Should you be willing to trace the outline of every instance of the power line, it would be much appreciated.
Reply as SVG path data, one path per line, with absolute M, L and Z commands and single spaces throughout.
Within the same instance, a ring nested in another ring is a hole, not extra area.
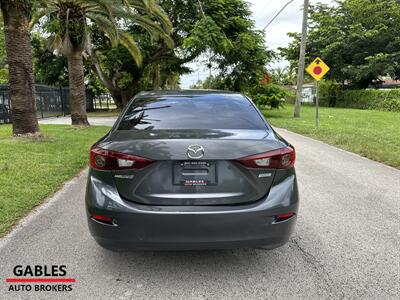
M 264 30 L 275 20 L 288 5 L 294 1 L 295 0 L 291 0 L 285 4 L 280 10 L 267 24 L 263 29 Z
M 269 0 L 266 4 L 257 14 L 254 18 L 257 19 L 257 17 L 261 15 L 264 10 L 269 6 L 270 3 L 271 5 L 272 0 Z

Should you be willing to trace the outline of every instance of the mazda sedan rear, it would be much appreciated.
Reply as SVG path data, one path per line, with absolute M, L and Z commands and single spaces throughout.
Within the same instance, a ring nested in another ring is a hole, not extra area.
M 110 249 L 213 249 L 262 246 L 271 249 L 283 245 L 288 239 L 294 226 L 298 207 L 298 191 L 294 166 L 295 158 L 295 149 L 274 131 L 249 99 L 241 94 L 215 91 L 142 92 L 128 104 L 109 133 L 93 146 L 90 153 L 90 166 L 86 195 L 86 206 L 90 232 L 100 246 Z

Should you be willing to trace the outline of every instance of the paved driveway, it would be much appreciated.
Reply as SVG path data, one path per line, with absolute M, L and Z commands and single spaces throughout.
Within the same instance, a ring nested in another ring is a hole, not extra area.
M 88 117 L 88 120 L 91 125 L 99 125 L 112 126 L 117 118 L 118 117 Z M 59 124 L 71 125 L 71 119 L 70 115 L 65 117 L 58 117 L 42 119 L 39 120 L 39 124 Z
M 343 299 L 396 299 L 400 293 L 400 223 L 399 219 L 400 191 L 400 171 L 299 135 L 279 129 L 281 134 L 296 146 L 298 157 L 297 163 L 301 200 L 301 207 L 296 231 L 287 246 L 271 251 L 248 249 L 218 251 L 113 253 L 99 248 L 88 233 L 83 204 L 86 170 L 74 179 L 60 192 L 36 213 L 23 222 L 13 233 L 0 242 L 0 275 L 1 279 L 11 276 L 13 267 L 18 264 L 63 264 L 67 266 L 68 276 L 76 278 L 77 282 L 73 284 L 73 291 L 61 293 L 53 292 L 5 292 L 10 284 L 2 282 L 0 286 L 0 298 L 49 298 L 63 297 L 85 299 L 105 298 L 112 299 L 223 299 Z

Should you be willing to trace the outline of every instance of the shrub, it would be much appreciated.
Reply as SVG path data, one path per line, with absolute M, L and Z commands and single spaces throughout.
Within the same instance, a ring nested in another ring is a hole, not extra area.
M 275 84 L 270 83 L 268 84 L 260 84 L 250 89 L 247 93 L 257 106 L 261 108 L 266 108 L 268 105 L 271 109 L 274 108 L 278 108 L 283 107 L 284 102 L 286 97 L 288 96 L 288 92 L 284 88 L 280 86 Z
M 337 103 L 336 103 L 338 107 L 356 108 L 363 109 L 373 109 L 378 110 L 400 112 L 400 89 L 395 89 L 393 90 L 348 90 L 342 91 L 338 94 Z
M 322 80 L 320 83 L 320 97 L 319 102 L 321 106 L 334 106 L 346 108 L 369 109 L 400 112 L 400 89 L 388 90 L 374 90 L 370 89 L 364 90 L 342 90 L 340 84 L 333 80 Z
M 336 106 L 337 99 L 341 91 L 341 87 L 340 84 L 333 80 L 321 80 L 319 84 L 319 102 L 321 106 L 328 106 L 332 107 Z
M 292 89 L 288 89 L 286 90 L 287 94 L 285 98 L 286 103 L 290 104 L 294 104 L 296 99 L 296 90 Z

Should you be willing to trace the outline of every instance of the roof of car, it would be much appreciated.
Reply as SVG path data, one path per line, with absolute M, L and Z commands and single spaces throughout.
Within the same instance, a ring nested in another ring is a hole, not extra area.
M 240 93 L 236 92 L 220 90 L 204 90 L 194 89 L 192 90 L 189 89 L 185 90 L 158 90 L 141 92 L 136 96 L 139 97 L 152 97 L 173 96 L 193 96 L 208 95 L 212 94 L 221 95 L 227 95 L 225 94 L 233 95 L 231 94 L 241 95 Z

